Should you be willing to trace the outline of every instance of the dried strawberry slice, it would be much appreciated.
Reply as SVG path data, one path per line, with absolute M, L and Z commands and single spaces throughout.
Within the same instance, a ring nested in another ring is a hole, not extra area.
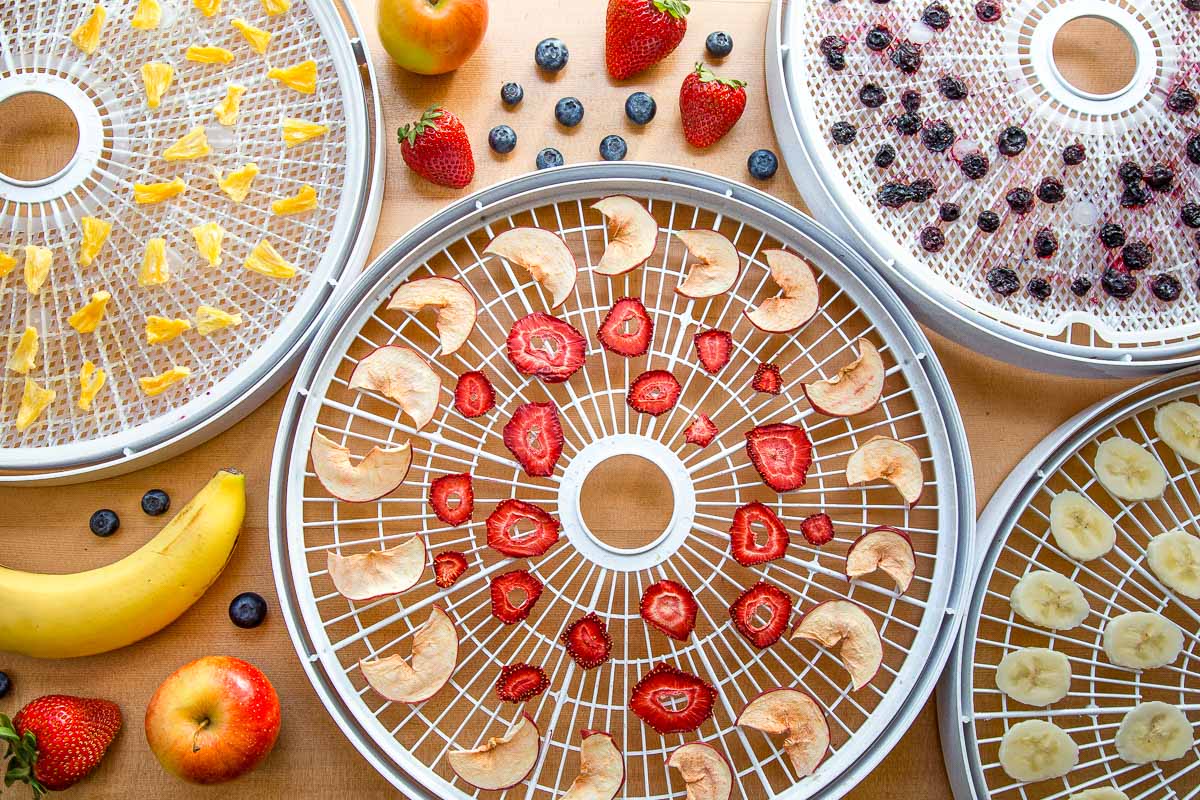
M 433 558 L 433 564 L 436 586 L 443 588 L 449 588 L 464 574 L 468 567 L 468 563 L 465 556 L 461 553 L 456 551 L 443 551 L 436 554 Z
M 624 357 L 634 357 L 642 355 L 647 351 L 653 335 L 653 322 L 639 298 L 623 297 L 616 301 L 607 314 L 598 331 L 598 337 L 604 349 Z
M 672 580 L 665 579 L 647 587 L 640 600 L 640 614 L 646 622 L 672 638 L 680 641 L 687 640 L 694 628 L 698 609 L 697 601 L 691 591 L 686 587 Z
M 514 624 L 526 619 L 543 591 L 543 584 L 538 578 L 524 570 L 515 570 L 492 577 L 490 585 L 492 614 L 504 624 Z M 514 603 L 514 596 L 520 601 Z
M 755 501 L 744 505 L 735 510 L 730 531 L 730 545 L 733 558 L 742 566 L 752 566 L 768 562 L 784 556 L 789 542 L 789 535 L 784 525 L 769 507 L 760 502 Z M 760 534 L 765 534 L 765 541 L 760 544 L 759 539 Z
M 589 669 L 599 666 L 609 660 L 612 646 L 612 641 L 604 622 L 595 612 L 591 612 L 570 624 L 561 636 L 568 653 L 580 668 Z
M 456 410 L 465 417 L 472 418 L 480 416 L 491 410 L 495 405 L 495 391 L 488 377 L 482 371 L 468 371 L 459 376 L 454 393 L 454 405 Z
M 539 695 L 549 687 L 549 680 L 542 667 L 523 663 L 515 663 L 503 667 L 495 685 L 497 697 L 503 701 L 520 703 Z
M 703 447 L 711 443 L 719 432 L 718 428 L 706 414 L 699 413 L 685 431 L 685 442 Z
M 473 511 L 473 488 L 471 475 L 466 473 L 441 476 L 430 483 L 429 501 L 438 519 L 450 526 L 457 526 L 470 519 Z
M 755 428 L 745 434 L 747 442 L 747 454 L 766 485 L 778 492 L 792 491 L 805 485 L 808 470 L 812 463 L 811 444 L 804 429 L 798 426 L 784 423 L 777 423 Z
M 679 399 L 682 389 L 678 381 L 671 372 L 664 370 L 650 370 L 639 375 L 632 383 L 627 394 L 627 404 L 638 412 L 657 416 L 671 409 Z
M 832 540 L 834 536 L 834 531 L 831 518 L 826 513 L 818 513 L 805 518 L 801 523 L 801 533 L 810 544 L 820 546 Z
M 553 402 L 525 403 L 517 408 L 503 430 L 503 442 L 518 460 L 527 474 L 533 477 L 546 477 L 551 475 L 562 452 L 564 439 L 557 407 Z
M 518 558 L 541 556 L 559 540 L 560 523 L 546 511 L 534 504 L 511 498 L 501 501 L 486 520 L 486 534 L 488 546 L 507 556 Z
M 565 382 L 584 364 L 587 346 L 586 338 L 569 323 L 543 312 L 535 312 L 515 322 L 507 338 L 507 351 L 509 359 L 516 369 L 525 374 L 535 376 L 549 383 Z
M 729 362 L 733 348 L 732 337 L 728 332 L 716 329 L 711 329 L 698 333 L 694 337 L 694 344 L 698 358 L 705 370 L 711 374 L 716 374 Z
M 760 581 L 744 592 L 730 607 L 729 612 L 735 626 L 746 639 L 760 649 L 768 647 L 778 641 L 786 629 L 792 612 L 792 601 L 789 595 L 774 585 L 764 581 Z M 764 619 L 764 611 L 768 616 Z
M 769 363 L 761 363 L 758 367 L 752 380 L 752 388 L 758 392 L 778 395 L 782 390 L 782 380 L 780 370 L 776 365 Z
M 660 662 L 638 681 L 631 693 L 629 707 L 643 722 L 660 734 L 680 733 L 695 730 L 712 715 L 717 692 L 709 683 L 692 674 L 679 669 L 665 662 Z

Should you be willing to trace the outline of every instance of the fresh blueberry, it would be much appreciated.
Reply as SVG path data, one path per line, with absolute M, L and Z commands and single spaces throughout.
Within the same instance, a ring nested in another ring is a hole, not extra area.
M 747 163 L 748 169 L 751 175 L 758 180 L 767 180 L 774 176 L 778 168 L 778 159 L 775 153 L 767 149 L 760 149 L 753 152 L 750 156 Z
M 153 489 L 146 492 L 143 496 L 141 502 L 141 508 L 147 515 L 154 516 L 158 516 L 169 510 L 170 504 L 170 499 L 166 492 L 160 489 Z
M 109 509 L 102 509 L 94 512 L 91 516 L 89 522 L 90 531 L 97 536 L 104 538 L 108 537 L 116 533 L 120 526 L 120 520 L 117 514 L 113 511 Z
M 619 161 L 624 159 L 627 153 L 628 149 L 626 141 L 620 136 L 613 134 L 605 137 L 601 142 L 599 148 L 599 152 L 602 159 L 608 161 Z
M 629 120 L 639 125 L 645 125 L 655 118 L 657 108 L 655 100 L 645 92 L 639 91 L 630 95 L 625 102 L 625 112 Z
M 732 38 L 728 33 L 721 31 L 717 31 L 708 35 L 705 44 L 707 50 L 709 54 L 716 58 L 723 58 L 728 56 L 732 52 L 733 46 L 733 42 Z
M 0 670 L 0 698 L 7 696 L 11 690 L 12 682 L 9 676 L 4 672 Z
M 561 153 L 557 149 L 551 148 L 545 148 L 538 153 L 536 159 L 536 165 L 539 170 L 549 168 L 562 166 L 564 163 L 564 159 Z
M 569 59 L 569 51 L 564 42 L 556 38 L 547 38 L 538 43 L 535 50 L 535 61 L 539 67 L 551 72 L 558 72 L 565 67 Z
M 506 154 L 510 153 L 515 149 L 517 142 L 517 136 L 514 130 L 508 125 L 501 125 L 495 127 L 490 131 L 488 139 L 490 148 L 497 153 L 502 154 Z
M 582 121 L 584 114 L 584 108 L 582 103 L 575 97 L 564 97 L 556 103 L 554 112 L 556 120 L 561 124 L 567 127 L 573 127 L 577 125 Z
M 268 609 L 267 604 L 263 597 L 253 592 L 246 592 L 235 596 L 229 607 L 229 616 L 234 625 L 240 628 L 248 629 L 257 627 L 262 624 L 267 614 Z
M 500 95 L 502 102 L 508 106 L 514 106 L 520 103 L 523 99 L 524 93 L 523 88 L 519 83 L 511 82 L 503 84 Z

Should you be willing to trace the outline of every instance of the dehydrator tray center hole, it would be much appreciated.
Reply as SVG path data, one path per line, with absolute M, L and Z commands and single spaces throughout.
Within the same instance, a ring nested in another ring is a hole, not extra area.
M 652 460 L 633 454 L 621 454 L 598 463 L 585 478 L 580 497 L 581 516 L 589 532 L 603 546 L 623 552 L 638 552 L 652 546 L 667 528 L 673 512 L 674 498 L 667 476 Z
M 71 165 L 78 152 L 80 131 L 79 122 L 75 114 L 67 104 L 53 95 L 37 91 L 28 91 L 15 94 L 0 101 L 0 140 L 6 144 L 0 150 L 0 177 L 16 182 L 39 184 L 51 180 Z
M 1132 85 L 1138 64 L 1138 55 L 1132 38 L 1127 30 L 1111 19 L 1090 15 L 1083 15 L 1070 20 L 1061 27 L 1053 39 L 1052 62 L 1060 77 L 1070 89 L 1088 98 L 1111 97 L 1120 95 Z

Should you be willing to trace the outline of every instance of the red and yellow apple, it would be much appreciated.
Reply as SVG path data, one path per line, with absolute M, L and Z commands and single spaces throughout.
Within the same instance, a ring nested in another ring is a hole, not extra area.
M 469 58 L 482 42 L 488 23 L 488 0 L 379 0 L 377 7 L 377 29 L 383 45 L 394 62 L 402 68 L 418 74 L 437 75 L 455 70 Z

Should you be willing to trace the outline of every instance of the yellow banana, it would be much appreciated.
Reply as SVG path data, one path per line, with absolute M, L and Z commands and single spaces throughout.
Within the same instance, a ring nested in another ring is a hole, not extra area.
M 76 657 L 110 651 L 130 644 L 163 629 L 196 602 L 222 572 L 238 539 L 245 512 L 245 476 L 232 471 L 221 471 L 148 543 L 124 559 L 97 569 L 66 575 L 35 574 L 0 567 L 0 649 L 40 658 Z

